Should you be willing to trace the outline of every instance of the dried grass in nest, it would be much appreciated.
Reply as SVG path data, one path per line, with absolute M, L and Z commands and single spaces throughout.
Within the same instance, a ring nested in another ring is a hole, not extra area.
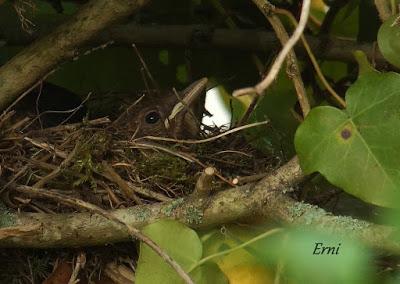
M 49 200 L 25 196 L 12 190 L 15 185 L 25 185 L 42 188 L 87 201 L 105 209 L 131 206 L 137 203 L 149 203 L 168 200 L 189 194 L 193 191 L 196 180 L 206 166 L 212 166 L 217 170 L 219 178 L 214 179 L 213 189 L 217 190 L 227 186 L 226 182 L 237 176 L 246 176 L 265 171 L 274 161 L 259 154 L 247 144 L 241 135 L 235 134 L 202 144 L 188 144 L 154 141 L 144 138 L 132 139 L 132 133 L 126 133 L 113 127 L 107 118 L 98 119 L 77 124 L 62 125 L 45 129 L 36 129 L 29 125 L 32 121 L 26 118 L 12 123 L 14 112 L 9 112 L 0 116 L 0 188 L 3 200 L 7 206 L 23 211 L 38 212 L 69 212 L 73 209 Z M 222 130 L 215 128 L 214 134 Z

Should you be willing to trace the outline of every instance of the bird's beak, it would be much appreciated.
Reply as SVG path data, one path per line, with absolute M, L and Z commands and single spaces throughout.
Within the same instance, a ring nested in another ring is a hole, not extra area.
M 192 109 L 193 105 L 197 101 L 199 97 L 205 93 L 208 80 L 207 78 L 203 78 L 196 81 L 189 86 L 187 88 L 180 92 L 180 100 L 173 108 L 169 115 L 165 120 L 165 125 L 168 130 L 170 122 L 177 118 L 177 116 L 185 112 L 185 110 Z
M 196 81 L 186 88 L 183 92 L 183 96 L 182 100 L 185 105 L 190 106 L 197 100 L 197 98 L 205 92 L 208 81 L 208 79 L 207 78 L 203 78 Z

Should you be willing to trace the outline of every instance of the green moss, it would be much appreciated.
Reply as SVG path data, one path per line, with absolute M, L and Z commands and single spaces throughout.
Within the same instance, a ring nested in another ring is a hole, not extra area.
M 204 215 L 202 211 L 197 208 L 193 206 L 189 206 L 186 211 L 186 221 L 191 224 L 201 224 L 202 222 L 203 215 Z
M 174 180 L 179 181 L 187 180 L 188 176 L 186 175 L 187 167 L 187 162 L 178 157 L 163 153 L 155 153 L 149 155 L 143 156 L 141 160 L 138 164 L 140 172 L 144 173 L 148 176 L 168 177 Z
M 100 160 L 101 161 L 107 150 L 109 138 L 105 133 L 99 131 L 94 134 L 88 133 L 82 135 L 82 142 L 77 150 L 75 157 L 69 170 L 64 172 L 65 177 L 72 182 L 73 186 L 79 186 L 83 184 L 89 184 L 91 188 L 96 189 L 97 185 L 93 176 L 93 174 L 101 170 Z
M 15 224 L 16 219 L 14 214 L 11 212 L 9 210 L 1 201 L 0 204 L 0 228 L 14 226 Z
M 141 208 L 140 210 L 136 212 L 136 214 L 138 221 L 142 222 L 146 221 L 149 217 L 150 216 L 150 212 L 148 208 L 143 208 L 143 209 Z
M 166 216 L 168 217 L 172 216 L 173 211 L 180 206 L 183 202 L 184 201 L 183 198 L 178 198 L 170 203 L 169 205 L 164 208 L 163 208 L 161 212 Z
M 181 158 L 172 155 L 167 153 L 153 152 L 155 153 L 147 153 L 136 157 L 136 164 L 139 175 L 148 180 L 152 184 L 156 186 L 160 184 L 178 194 L 181 192 L 188 195 L 192 190 L 195 183 L 195 172 L 197 169 L 191 164 Z

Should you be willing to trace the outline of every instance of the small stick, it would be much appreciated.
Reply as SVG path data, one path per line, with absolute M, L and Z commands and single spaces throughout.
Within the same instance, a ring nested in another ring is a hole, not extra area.
M 0 194 L 9 186 L 13 183 L 22 175 L 27 171 L 28 167 L 26 166 L 23 167 L 13 176 L 11 180 L 4 184 L 0 189 Z
M 150 136 L 146 136 L 135 139 L 137 140 L 142 139 L 146 139 L 160 141 L 172 142 L 186 144 L 199 144 L 213 141 L 218 139 L 222 137 L 242 130 L 249 128 L 267 124 L 270 122 L 268 121 L 261 121 L 263 122 L 258 122 L 234 128 L 215 136 L 204 139 L 198 140 L 181 140 L 170 138 L 164 137 Z
M 1 116 L 0 117 L 0 129 L 2 128 L 3 124 L 15 114 L 15 111 L 13 110 L 11 111 L 10 111 L 6 113 L 5 113 Z
M 107 117 L 103 117 L 84 122 L 72 123 L 73 124 L 60 125 L 43 129 L 39 130 L 33 130 L 28 132 L 31 133 L 38 133 L 42 134 L 46 132 L 54 131 L 55 132 L 59 131 L 74 130 L 80 126 L 86 125 L 93 126 L 108 124 L 112 121 Z
M 61 170 L 69 165 L 71 161 L 74 157 L 78 149 L 78 145 L 80 145 L 77 143 L 74 148 L 68 155 L 61 163 L 60 166 L 59 166 L 47 175 L 34 184 L 33 187 L 41 188 L 42 187 L 47 183 L 58 176 L 61 172 Z
M 235 177 L 232 181 L 232 183 L 236 185 L 240 185 L 251 182 L 255 182 L 260 180 L 268 175 L 268 173 L 260 173 L 262 174 L 257 174 L 248 176 L 244 176 L 240 177 L 240 176 Z
M 140 53 L 135 44 L 132 44 L 133 49 L 134 48 L 141 63 L 146 72 L 146 73 L 151 81 L 155 89 L 158 91 L 160 90 L 159 86 L 157 82 L 152 75 L 148 67 Z
M 125 195 L 125 196 L 134 201 L 139 205 L 144 204 L 132 189 L 127 183 L 126 181 L 122 179 L 116 171 L 105 161 L 103 161 L 102 164 L 105 171 L 109 176 L 111 180 L 117 184 Z
M 64 152 L 60 150 L 58 150 L 53 146 L 47 143 L 37 141 L 28 137 L 24 137 L 24 141 L 25 140 L 31 143 L 35 146 L 48 151 L 49 152 L 54 153 L 59 157 L 65 159 L 67 158 L 67 154 Z
M 206 196 L 211 192 L 213 176 L 215 175 L 216 171 L 213 167 L 208 167 L 204 169 L 204 170 L 201 174 L 196 183 L 194 191 L 192 194 L 194 196 Z
M 79 278 L 78 280 L 77 278 L 80 270 L 85 267 L 86 261 L 86 255 L 84 252 L 80 252 L 78 256 L 76 258 L 76 262 L 71 276 L 68 282 L 68 284 L 76 284 L 80 282 Z

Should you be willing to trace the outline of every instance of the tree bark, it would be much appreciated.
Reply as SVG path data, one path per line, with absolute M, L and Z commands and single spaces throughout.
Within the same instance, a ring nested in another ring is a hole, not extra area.
M 297 158 L 294 158 L 285 165 L 271 173 L 255 185 L 246 185 L 226 190 L 209 197 L 179 199 L 169 202 L 137 206 L 130 208 L 116 210 L 111 212 L 126 223 L 139 229 L 147 224 L 163 218 L 174 219 L 194 228 L 205 228 L 233 222 L 239 219 L 260 216 L 290 225 L 294 225 L 356 239 L 373 248 L 400 254 L 400 243 L 393 238 L 397 229 L 387 226 L 379 225 L 342 216 L 335 216 L 315 206 L 296 201 L 285 194 L 294 186 L 303 180 L 304 176 L 299 166 Z M 99 245 L 129 240 L 130 236 L 126 228 L 104 217 L 92 213 L 50 214 L 1 212 L 0 217 L 0 247 L 20 247 L 39 248 L 62 247 L 77 247 Z M 26 193 L 30 192 L 36 196 L 40 190 L 15 188 L 20 191 Z
M 0 110 L 3 110 L 24 91 L 28 89 L 62 62 L 77 56 L 77 48 L 98 33 L 114 22 L 134 12 L 148 2 L 148 0 L 92 0 L 86 4 L 68 21 L 40 40 L 35 42 L 13 58 L 0 68 Z

